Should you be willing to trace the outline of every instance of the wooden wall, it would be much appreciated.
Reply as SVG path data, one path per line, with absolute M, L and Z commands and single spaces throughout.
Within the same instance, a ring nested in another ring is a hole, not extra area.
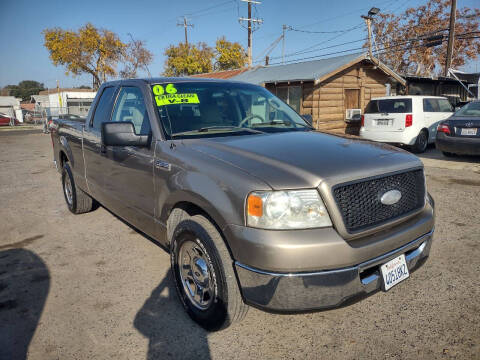
M 314 125 L 320 130 L 325 130 L 343 133 L 358 134 L 359 126 L 353 126 L 345 124 L 345 89 L 359 89 L 359 107 L 364 111 L 367 104 L 372 97 L 386 96 L 386 84 L 390 81 L 389 76 L 379 69 L 374 68 L 371 64 L 361 62 L 322 82 L 316 85 L 312 82 L 302 82 L 303 98 L 300 114 L 308 114 L 312 115 Z M 270 91 L 274 92 L 272 85 L 266 86 Z M 292 83 L 289 85 L 299 85 L 299 83 Z

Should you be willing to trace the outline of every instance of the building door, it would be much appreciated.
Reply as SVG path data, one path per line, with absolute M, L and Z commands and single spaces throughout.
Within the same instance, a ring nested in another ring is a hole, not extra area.
M 346 89 L 345 92 L 345 96 L 344 101 L 345 109 L 359 109 L 360 107 L 360 98 L 359 100 L 360 94 L 360 90 L 358 89 Z

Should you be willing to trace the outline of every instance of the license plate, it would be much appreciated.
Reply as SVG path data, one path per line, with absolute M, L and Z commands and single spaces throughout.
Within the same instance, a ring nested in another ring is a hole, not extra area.
M 461 135 L 471 136 L 473 135 L 474 137 L 477 133 L 477 128 L 462 128 L 461 131 Z
M 381 119 L 376 121 L 377 125 L 382 126 L 388 126 L 389 124 L 389 120 L 387 119 Z
M 384 290 L 386 291 L 409 277 L 409 273 L 404 254 L 403 254 L 381 266 L 381 272 L 383 277 L 384 283 Z

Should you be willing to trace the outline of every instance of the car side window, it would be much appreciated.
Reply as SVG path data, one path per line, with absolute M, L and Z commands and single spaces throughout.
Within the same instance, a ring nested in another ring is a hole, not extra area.
M 150 122 L 147 113 L 147 111 L 143 95 L 140 89 L 136 87 L 122 87 L 119 93 L 111 121 L 118 122 L 129 122 L 133 123 L 136 135 L 149 135 L 151 131 Z
M 438 105 L 435 100 L 437 99 L 430 99 L 426 98 L 424 99 L 423 100 L 423 111 L 426 112 L 436 112 L 436 107 L 437 109 Z
M 112 99 L 114 95 L 115 91 L 115 87 L 106 87 L 103 91 L 100 98 L 95 110 L 93 118 L 93 128 L 100 131 L 103 122 L 106 122 L 110 120 L 111 111 L 112 107 Z
M 453 112 L 453 110 L 452 106 L 448 100 L 446 99 L 438 99 L 438 102 L 439 112 Z

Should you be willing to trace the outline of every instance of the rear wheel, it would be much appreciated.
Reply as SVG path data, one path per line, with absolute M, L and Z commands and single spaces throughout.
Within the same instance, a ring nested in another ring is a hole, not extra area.
M 417 153 L 421 153 L 425 152 L 426 149 L 428 144 L 428 133 L 424 130 L 422 130 L 418 135 L 414 144 L 412 147 L 413 152 Z
M 456 155 L 454 153 L 442 151 L 442 154 L 446 157 L 452 157 Z
M 72 213 L 77 214 L 85 213 L 91 211 L 94 207 L 94 203 L 93 199 L 75 185 L 75 184 L 71 169 L 68 162 L 66 162 L 63 167 L 62 174 L 62 183 L 65 200 L 69 209 Z
M 235 322 L 242 320 L 246 314 L 248 307 L 243 301 L 237 282 L 233 267 L 233 262 L 221 235 L 212 223 L 202 215 L 196 215 L 180 222 L 175 229 L 171 245 L 171 258 L 173 274 L 178 295 L 186 311 L 192 319 L 205 329 L 212 331 L 223 329 Z

